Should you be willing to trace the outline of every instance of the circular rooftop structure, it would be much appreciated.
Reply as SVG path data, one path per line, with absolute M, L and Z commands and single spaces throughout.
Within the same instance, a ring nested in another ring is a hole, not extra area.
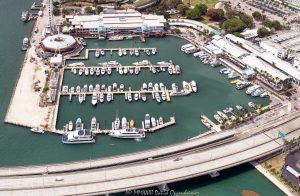
M 49 36 L 45 38 L 42 42 L 42 44 L 46 50 L 53 51 L 58 51 L 63 52 L 68 51 L 72 49 L 73 49 L 77 42 L 76 41 L 74 37 L 69 35 L 59 34 L 57 35 Z

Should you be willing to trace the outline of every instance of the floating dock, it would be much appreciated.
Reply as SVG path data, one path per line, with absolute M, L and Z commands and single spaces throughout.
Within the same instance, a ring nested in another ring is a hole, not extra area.
M 144 128 L 144 121 L 142 122 L 142 126 L 143 128 L 142 129 L 146 132 L 154 132 L 160 129 L 176 124 L 176 122 L 175 117 L 170 117 L 170 121 L 166 122 L 162 123 L 164 124 L 159 125 L 156 126 L 151 128 L 147 129 Z M 157 124 L 158 124 L 158 120 L 157 119 Z

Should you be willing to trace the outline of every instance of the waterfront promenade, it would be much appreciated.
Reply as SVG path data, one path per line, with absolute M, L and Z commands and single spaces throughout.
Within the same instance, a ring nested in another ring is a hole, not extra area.
M 23 64 L 21 66 L 18 79 L 5 117 L 5 123 L 9 123 L 21 126 L 28 127 L 36 127 L 45 126 L 51 127 L 51 123 L 53 118 L 53 112 L 55 108 L 53 106 L 41 107 L 39 105 L 41 97 L 40 96 L 40 92 L 35 92 L 34 87 L 37 83 L 42 90 L 46 82 L 45 72 L 47 68 L 44 64 L 39 57 L 36 56 L 35 49 L 36 45 L 41 41 L 42 37 L 42 30 L 47 26 L 48 22 L 48 7 L 47 5 L 43 11 L 43 17 L 38 17 L 33 28 L 37 27 L 40 31 L 37 33 L 32 32 L 30 39 L 31 47 L 27 50 Z M 32 56 L 35 60 L 31 59 Z M 43 3 L 47 3 L 44 0 Z
M 54 194 L 63 195 L 86 194 L 102 194 L 136 189 L 163 184 L 207 174 L 228 168 L 257 159 L 280 150 L 283 146 L 283 140 L 277 136 L 279 130 L 283 131 L 286 135 L 287 140 L 300 136 L 299 113 L 294 113 L 279 120 L 275 123 L 272 129 L 268 129 L 268 127 L 263 125 L 257 128 L 260 132 L 245 138 L 225 138 L 214 145 L 219 134 L 224 134 L 227 132 L 222 132 L 201 138 L 184 142 L 173 146 L 173 150 L 166 154 L 160 156 L 160 153 L 164 153 L 169 147 L 162 148 L 146 152 L 140 152 L 125 156 L 111 157 L 97 162 L 102 164 L 102 166 L 91 168 L 94 162 L 83 162 L 80 169 L 72 168 L 73 164 L 62 164 L 54 166 L 48 165 L 46 168 L 46 175 L 33 175 L 27 174 L 35 169 L 35 167 L 11 168 L 2 168 L 0 171 L 1 176 L 0 181 L 0 194 L 16 194 L 45 195 Z M 207 139 L 214 142 L 204 145 L 186 149 L 182 146 L 192 143 L 197 144 L 201 141 L 205 143 Z M 128 159 L 124 163 L 119 162 L 120 158 L 124 160 Z M 63 173 L 57 171 L 64 167 Z M 129 158 L 137 160 L 127 162 Z M 107 164 L 106 160 L 110 160 L 112 164 Z M 78 161 L 77 167 L 81 165 Z M 14 171 L 19 171 L 13 175 Z M 211 137 L 215 137 L 213 141 Z M 177 152 L 173 151 L 177 148 Z

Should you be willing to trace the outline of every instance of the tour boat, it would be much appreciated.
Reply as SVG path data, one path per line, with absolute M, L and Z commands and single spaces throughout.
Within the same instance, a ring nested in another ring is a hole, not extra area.
M 126 128 L 128 129 L 124 129 L 116 130 L 114 131 L 109 134 L 110 136 L 118 138 L 135 139 L 140 139 L 145 138 L 145 132 L 142 130 L 135 128 Z
M 76 144 L 91 143 L 95 143 L 95 141 L 94 134 L 89 130 L 76 130 L 74 131 L 66 132 L 62 137 L 62 142 L 65 144 Z

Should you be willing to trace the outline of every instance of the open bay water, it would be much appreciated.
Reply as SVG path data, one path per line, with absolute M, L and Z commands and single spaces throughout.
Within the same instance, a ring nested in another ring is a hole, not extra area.
M 31 133 L 28 129 L 3 123 L 5 116 L 18 74 L 20 66 L 24 58 L 24 54 L 19 50 L 24 37 L 29 35 L 33 23 L 24 24 L 20 19 L 21 11 L 30 8 L 33 0 L 0 0 L 0 82 L 1 86 L 0 95 L 0 166 L 9 166 L 41 164 L 81 160 L 120 154 L 152 148 L 186 140 L 207 130 L 201 124 L 199 118 L 202 113 L 208 115 L 211 119 L 214 112 L 230 105 L 245 104 L 251 99 L 242 92 L 238 92 L 228 82 L 226 78 L 218 73 L 218 69 L 214 69 L 201 63 L 191 56 L 187 56 L 181 53 L 179 47 L 186 42 L 180 39 L 169 37 L 162 39 L 152 39 L 143 44 L 138 41 L 110 42 L 88 41 L 89 47 L 97 46 L 102 47 L 124 46 L 134 47 L 140 44 L 146 47 L 152 45 L 159 49 L 157 56 L 149 58 L 154 63 L 158 61 L 171 59 L 182 68 L 183 74 L 179 76 L 170 76 L 166 73 L 161 73 L 154 75 L 147 70 L 142 71 L 139 76 L 120 76 L 115 73 L 110 77 L 106 76 L 102 78 L 79 76 L 66 73 L 64 83 L 71 85 L 97 83 L 111 84 L 115 81 L 119 83 L 130 84 L 133 88 L 139 88 L 143 82 L 163 82 L 170 88 L 171 82 L 177 82 L 180 87 L 182 80 L 196 80 L 199 86 L 199 92 L 186 97 L 173 97 L 170 103 L 158 104 L 149 97 L 147 103 L 130 103 L 124 102 L 124 96 L 116 96 L 115 101 L 110 104 L 105 103 L 93 108 L 89 102 L 89 97 L 86 103 L 80 105 L 75 98 L 70 104 L 67 97 L 62 99 L 59 114 L 57 127 L 61 128 L 69 119 L 74 121 L 80 116 L 89 125 L 91 117 L 96 116 L 108 129 L 117 112 L 120 117 L 125 116 L 129 119 L 134 119 L 139 125 L 146 112 L 156 117 L 162 116 L 166 119 L 170 116 L 175 115 L 177 124 L 169 128 L 161 130 L 156 133 L 147 135 L 147 139 L 140 142 L 114 139 L 107 136 L 97 136 L 97 143 L 93 145 L 62 145 L 60 136 L 50 134 L 40 135 Z M 249 165 L 245 164 L 222 172 L 220 177 L 213 179 L 205 176 L 169 185 L 174 190 L 182 191 L 186 190 L 196 192 L 202 195 L 240 195 L 241 190 L 248 189 L 253 190 L 263 195 L 284 195 L 276 187 Z M 115 58 L 123 64 L 137 61 L 138 58 L 122 57 L 120 61 L 115 53 Z M 91 53 L 91 65 L 97 62 Z M 267 103 L 267 100 L 260 99 L 254 101 Z M 148 59 L 145 55 L 138 59 Z

